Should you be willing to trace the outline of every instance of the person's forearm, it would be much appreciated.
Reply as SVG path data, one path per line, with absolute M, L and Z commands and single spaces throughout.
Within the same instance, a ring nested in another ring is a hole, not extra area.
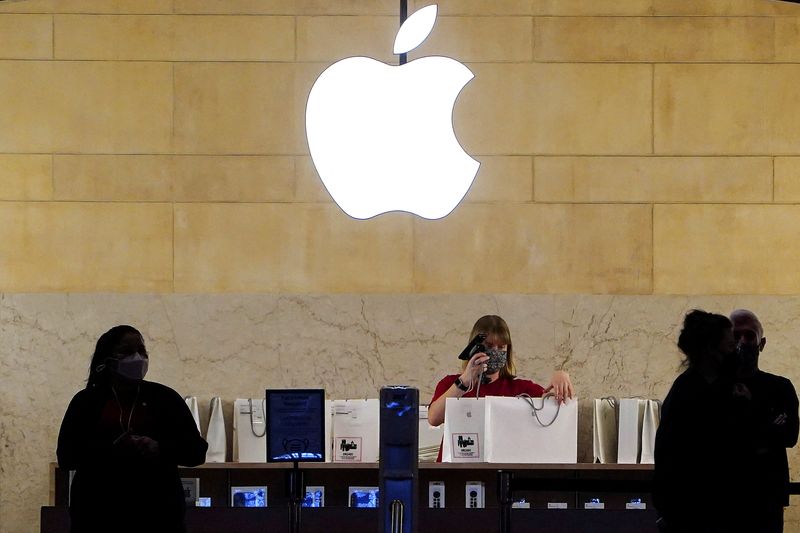
M 437 426 L 443 423 L 445 415 L 446 399 L 450 397 L 458 398 L 464 395 L 466 391 L 462 391 L 454 383 L 446 392 L 430 404 L 428 411 L 428 421 L 431 426 Z

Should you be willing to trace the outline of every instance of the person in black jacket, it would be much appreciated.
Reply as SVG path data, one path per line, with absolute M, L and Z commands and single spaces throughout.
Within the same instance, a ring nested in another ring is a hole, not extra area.
M 677 345 L 686 356 L 686 369 L 674 382 L 662 406 L 661 419 L 655 442 L 655 470 L 654 503 L 659 515 L 659 527 L 661 531 L 673 533 L 731 533 L 738 530 L 736 520 L 737 477 L 736 470 L 737 458 L 741 456 L 741 422 L 738 416 L 738 396 L 726 370 L 736 353 L 731 322 L 727 317 L 694 309 L 686 315 Z
M 149 360 L 142 335 L 132 326 L 121 325 L 111 329 L 99 338 L 91 361 L 87 386 L 73 397 L 63 419 L 58 439 L 57 457 L 60 468 L 75 471 L 70 494 L 71 532 L 126 532 L 141 531 L 184 532 L 184 496 L 177 465 L 194 466 L 204 463 L 207 444 L 200 434 L 189 410 L 181 396 L 167 386 L 144 380 Z
M 767 533 L 779 533 L 783 531 L 783 508 L 789 504 L 789 472 L 786 449 L 792 447 L 797 443 L 800 420 L 798 416 L 798 398 L 791 381 L 783 377 L 761 371 L 758 366 L 759 357 L 766 344 L 763 328 L 757 316 L 751 311 L 741 309 L 733 312 L 730 317 L 737 346 L 738 360 L 736 381 L 742 383 L 746 404 L 745 421 L 751 426 L 743 441 L 747 448 L 737 467 L 741 477 L 742 491 L 745 496 L 743 504 L 748 510 L 742 518 L 749 523 L 748 531 Z

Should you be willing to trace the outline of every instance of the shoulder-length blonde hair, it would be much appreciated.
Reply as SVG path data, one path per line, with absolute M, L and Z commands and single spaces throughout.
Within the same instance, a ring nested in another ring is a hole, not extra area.
M 500 378 L 514 378 L 516 373 L 513 357 L 513 352 L 510 331 L 507 324 L 504 319 L 496 315 L 485 315 L 477 320 L 472 329 L 469 338 L 471 340 L 480 333 L 495 337 L 500 343 L 507 345 L 507 361 L 505 367 L 500 370 Z M 462 372 L 466 367 L 468 361 L 462 362 Z

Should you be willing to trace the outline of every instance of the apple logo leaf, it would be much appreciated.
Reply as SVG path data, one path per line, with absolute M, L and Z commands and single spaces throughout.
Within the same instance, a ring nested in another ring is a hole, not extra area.
M 420 45 L 428 36 L 432 31 L 436 18 L 438 9 L 436 3 L 425 7 L 417 11 L 406 19 L 398 31 L 394 44 L 394 54 L 402 54 L 406 53 Z

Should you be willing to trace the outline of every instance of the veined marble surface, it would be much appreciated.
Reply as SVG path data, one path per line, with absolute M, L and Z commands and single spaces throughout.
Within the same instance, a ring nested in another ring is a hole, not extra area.
M 663 398 L 680 369 L 681 358 L 675 345 L 684 314 L 693 308 L 725 313 L 737 307 L 751 308 L 762 318 L 768 340 L 761 367 L 800 383 L 800 367 L 793 358 L 800 343 L 800 330 L 794 325 L 800 315 L 800 297 L 705 297 L 542 295 L 248 295 L 0 294 L 0 483 L 0 532 L 38 531 L 39 506 L 49 504 L 49 463 L 55 460 L 56 439 L 63 413 L 72 395 L 84 386 L 91 354 L 98 336 L 116 324 L 129 323 L 142 331 L 151 356 L 149 379 L 169 385 L 183 395 L 197 395 L 201 406 L 201 425 L 205 428 L 210 397 L 223 397 L 229 434 L 232 399 L 239 397 L 259 397 L 267 387 L 325 387 L 329 398 L 376 397 L 381 385 L 404 384 L 419 387 L 422 401 L 427 402 L 439 378 L 460 368 L 456 357 L 466 343 L 473 322 L 483 314 L 500 314 L 510 325 L 519 375 L 546 385 L 554 367 L 569 370 L 581 400 L 605 396 Z M 580 404 L 579 460 L 591 461 L 591 415 L 587 401 Z M 800 526 L 800 513 L 790 508 L 786 522 Z M 789 452 L 794 473 L 800 465 L 800 453 Z

